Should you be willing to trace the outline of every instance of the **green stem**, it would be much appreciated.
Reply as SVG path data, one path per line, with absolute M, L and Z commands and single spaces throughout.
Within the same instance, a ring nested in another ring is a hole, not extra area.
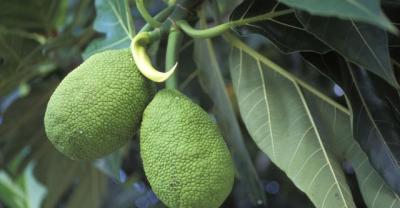
M 165 36 L 164 35 L 169 33 L 171 27 L 176 27 L 176 26 L 175 22 L 181 20 L 185 18 L 193 12 L 191 11 L 195 8 L 205 0 L 181 0 L 180 2 L 175 5 L 169 6 L 167 9 L 173 8 L 173 11 L 168 13 L 170 15 L 166 16 L 165 18 L 163 14 L 163 20 L 159 20 L 156 18 L 159 21 L 163 23 L 156 29 L 160 30 L 161 36 Z M 148 24 L 146 29 L 148 32 L 151 28 L 152 29 L 150 24 Z M 164 21 L 168 18 L 171 21 Z M 141 31 L 145 30 L 143 28 Z
M 142 74 L 142 75 L 155 82 L 163 82 L 169 78 L 174 72 L 176 68 L 176 64 L 168 71 L 164 73 L 159 71 L 152 66 L 151 60 L 147 53 L 146 49 L 148 44 L 160 38 L 161 33 L 159 29 L 156 29 L 148 33 L 147 31 L 138 33 L 133 39 L 130 47 L 133 58 L 136 65 L 139 70 Z
M 185 20 L 181 20 L 176 23 L 187 35 L 188 35 L 193 38 L 197 38 L 202 39 L 211 38 L 219 35 L 223 33 L 229 29 L 233 26 L 230 22 L 222 24 L 219 25 L 211 28 L 203 29 L 198 29 L 194 28 Z
M 161 24 L 161 23 L 151 16 L 148 12 L 145 6 L 144 1 L 145 0 L 136 0 L 136 2 L 137 8 L 142 17 L 144 18 L 146 22 L 150 24 L 153 28 L 156 28 L 160 26 Z
M 193 38 L 211 38 L 222 34 L 228 30 L 233 27 L 249 24 L 260 21 L 264 21 L 270 19 L 280 16 L 285 15 L 292 13 L 293 13 L 293 9 L 286 9 L 288 10 L 283 10 L 275 12 L 271 12 L 264 14 L 248 18 L 241 19 L 225 23 L 215 26 L 211 28 L 203 29 L 198 29 L 194 28 L 185 20 L 180 20 L 175 23 L 187 34 Z
M 287 9 L 285 10 L 275 11 L 252 17 L 246 18 L 241 19 L 232 21 L 232 24 L 235 26 L 239 26 L 249 24 L 256 22 L 268 20 L 274 18 L 285 15 L 293 13 L 295 11 L 292 9 Z
M 148 55 L 146 51 L 146 46 L 155 40 L 159 39 L 169 32 L 170 32 L 171 28 L 175 26 L 175 20 L 185 18 L 190 12 L 194 8 L 203 1 L 197 0 L 181 0 L 179 6 L 173 6 L 174 10 L 168 17 L 171 21 L 164 21 L 162 25 L 149 32 L 150 29 L 146 28 L 142 29 L 133 39 L 131 43 L 131 50 L 133 58 L 139 70 L 144 76 L 153 81 L 158 82 L 163 82 L 169 78 L 174 72 L 176 68 L 177 64 L 174 65 L 171 69 L 166 72 L 161 72 L 154 68 Z
M 172 6 L 170 6 L 168 7 L 163 10 L 158 14 L 155 17 L 156 20 L 161 22 L 165 21 L 168 17 L 174 10 L 174 7 Z M 152 29 L 152 25 L 151 27 L 150 23 L 148 23 L 142 27 L 140 31 L 141 32 L 148 31 Z
M 315 88 L 289 72 L 284 69 L 269 59 L 267 57 L 263 56 L 253 49 L 251 48 L 236 37 L 233 35 L 229 33 L 224 33 L 223 36 L 224 39 L 237 48 L 241 49 L 247 53 L 251 56 L 259 60 L 270 68 L 291 81 L 296 83 L 298 84 L 305 89 L 309 91 L 326 102 L 348 115 L 350 115 L 350 113 L 348 109 L 334 100 L 328 96 L 322 93 L 318 90 Z
M 179 54 L 179 49 L 182 42 L 183 36 L 182 32 L 178 29 L 172 26 L 169 34 L 167 47 L 166 56 L 166 60 L 165 65 L 166 69 L 169 69 L 173 67 L 177 62 Z M 175 72 L 166 82 L 166 88 L 173 89 L 177 88 L 177 77 Z

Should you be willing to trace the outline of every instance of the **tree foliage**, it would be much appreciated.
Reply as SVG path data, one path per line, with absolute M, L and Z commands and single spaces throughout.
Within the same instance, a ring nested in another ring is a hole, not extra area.
M 55 150 L 46 137 L 43 124 L 43 116 L 49 97 L 63 77 L 93 54 L 107 50 L 129 48 L 133 38 L 138 34 L 154 31 L 154 21 L 159 23 L 159 36 L 150 38 L 146 51 L 156 69 L 170 69 L 176 60 L 178 67 L 173 77 L 156 87 L 178 89 L 200 105 L 215 118 L 230 149 L 235 164 L 236 182 L 230 197 L 224 203 L 224 207 L 367 207 L 400 207 L 400 88 L 399 81 L 400 59 L 400 3 L 394 0 L 333 0 L 327 1 L 293 0 L 268 1 L 258 0 L 229 0 L 207 1 L 200 0 L 148 1 L 144 5 L 132 0 L 61 0 L 12 1 L 0 0 L 0 94 L 0 203 L 8 207 L 163 207 L 150 188 L 145 178 L 140 160 L 137 134 L 126 146 L 106 157 L 90 162 L 72 161 Z M 32 186 L 43 191 L 37 194 L 32 194 Z M 144 6 L 150 16 L 145 16 L 139 6 Z

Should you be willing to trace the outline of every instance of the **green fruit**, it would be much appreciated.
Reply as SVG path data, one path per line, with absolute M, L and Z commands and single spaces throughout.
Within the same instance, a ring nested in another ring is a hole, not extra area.
M 208 208 L 219 207 L 229 194 L 232 188 L 234 179 L 234 173 L 232 160 L 228 149 L 220 133 L 218 128 L 209 117 L 207 113 L 189 99 L 177 91 L 167 90 L 161 90 L 154 98 L 146 108 L 143 115 L 143 119 L 140 130 L 140 149 L 144 167 L 145 174 L 153 190 L 159 198 L 162 201 L 169 207 L 195 207 Z
M 122 49 L 120 50 L 111 50 L 93 55 L 65 77 L 51 97 L 48 103 L 44 120 L 46 133 L 51 143 L 60 151 L 72 159 L 90 160 L 98 158 L 114 151 L 126 144 L 138 128 L 144 109 L 154 94 L 155 90 L 154 85 L 142 76 L 135 64 L 128 49 Z

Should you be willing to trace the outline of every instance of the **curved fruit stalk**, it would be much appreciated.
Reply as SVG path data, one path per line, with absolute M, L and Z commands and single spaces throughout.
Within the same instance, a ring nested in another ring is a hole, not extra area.
M 177 66 L 177 63 L 169 70 L 166 72 L 161 72 L 156 69 L 152 66 L 151 61 L 146 51 L 146 44 L 147 46 L 150 42 L 151 38 L 150 32 L 141 32 L 134 37 L 131 44 L 131 50 L 133 58 L 140 72 L 146 77 L 151 80 L 155 82 L 163 82 L 169 78 L 174 72 Z

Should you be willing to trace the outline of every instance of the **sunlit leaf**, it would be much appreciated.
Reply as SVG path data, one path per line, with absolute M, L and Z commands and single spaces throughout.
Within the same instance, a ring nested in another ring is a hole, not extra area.
M 315 120 L 310 112 L 310 107 L 305 98 L 304 90 L 295 82 L 287 79 L 270 69 L 260 54 L 244 45 L 240 44 L 235 44 L 230 58 L 232 79 L 237 97 L 241 114 L 248 130 L 260 149 L 266 153 L 276 165 L 282 169 L 300 190 L 306 193 L 316 207 L 355 207 L 352 196 L 339 162 L 332 154 L 323 139 L 324 135 L 317 128 Z

